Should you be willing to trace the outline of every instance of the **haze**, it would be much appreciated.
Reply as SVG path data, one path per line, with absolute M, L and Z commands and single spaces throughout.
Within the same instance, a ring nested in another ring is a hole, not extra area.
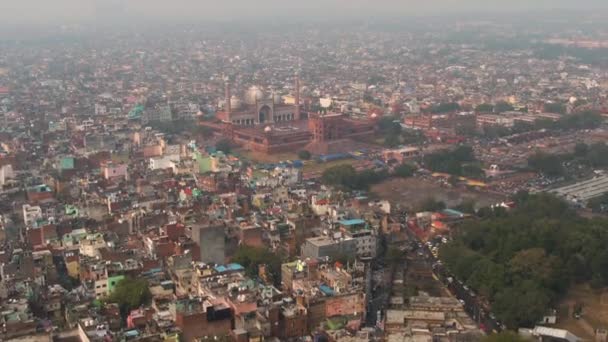
M 151 20 L 173 21 L 186 20 L 236 20 L 244 18 L 291 17 L 358 17 L 370 15 L 417 15 L 455 13 L 536 11 L 557 10 L 576 10 L 608 8 L 605 0 L 508 0 L 378 0 L 374 1 L 368 0 L 235 0 L 220 1 L 216 0 L 55 0 L 50 1 L 36 0 L 0 0 L 0 21 L 6 26 L 41 26 L 49 24 L 65 24 L 95 22 Z

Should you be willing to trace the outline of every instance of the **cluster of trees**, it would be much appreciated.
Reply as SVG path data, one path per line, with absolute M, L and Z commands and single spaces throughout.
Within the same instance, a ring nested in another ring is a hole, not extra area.
M 511 111 L 514 111 L 515 109 L 511 104 L 505 101 L 499 101 L 494 104 L 484 103 L 475 107 L 475 111 L 479 113 L 499 113 Z
M 591 211 L 598 212 L 604 212 L 608 211 L 608 193 L 604 193 L 604 194 L 600 196 L 590 200 L 588 203 L 588 207 L 593 210 Z
M 348 190 L 367 190 L 371 185 L 379 183 L 391 176 L 405 178 L 413 176 L 417 168 L 409 163 L 402 163 L 394 168 L 392 174 L 385 170 L 378 170 L 368 169 L 358 172 L 352 165 L 348 164 L 339 165 L 328 168 L 323 173 L 321 179 L 324 184 L 337 187 Z
M 442 103 L 435 105 L 431 106 L 428 110 L 428 112 L 433 113 L 441 114 L 442 113 L 448 113 L 452 112 L 459 111 L 461 108 L 459 104 L 455 102 L 448 102 L 446 103 Z
M 521 336 L 515 332 L 506 330 L 499 333 L 495 333 L 487 336 L 482 339 L 482 342 L 531 342 L 531 340 Z
M 577 163 L 594 168 L 608 167 L 608 145 L 602 142 L 591 145 L 580 143 L 576 145 L 573 153 L 557 155 L 538 152 L 528 158 L 528 166 L 534 170 L 553 177 L 563 176 L 565 173 L 564 162 L 571 162 Z
M 608 242 L 608 220 L 581 218 L 566 203 L 548 194 L 524 195 L 517 197 L 518 207 L 512 211 L 488 216 L 479 220 L 466 222 L 461 226 L 453 241 L 440 249 L 440 257 L 451 271 L 479 294 L 489 300 L 496 315 L 509 327 L 532 326 L 562 297 L 573 283 L 590 282 L 593 287 L 608 286 L 608 250 L 604 247 Z
M 578 59 L 580 62 L 588 64 L 600 64 L 605 65 L 608 61 L 608 49 L 604 48 L 596 49 L 588 49 L 571 46 L 564 46 L 556 44 L 539 44 L 533 48 L 536 56 L 543 59 L 558 59 L 564 56 L 570 56 Z
M 573 154 L 565 157 L 570 160 L 579 162 L 590 167 L 596 168 L 607 167 L 608 165 L 608 146 L 605 142 L 601 142 L 590 145 L 584 143 L 580 143 L 575 146 L 575 150 Z
M 566 115 L 561 118 L 557 122 L 545 121 L 540 121 L 539 124 L 546 126 L 540 128 L 559 129 L 591 129 L 599 127 L 603 121 L 601 114 L 595 111 L 585 111 L 579 113 L 570 115 Z
M 494 138 L 543 129 L 552 130 L 590 129 L 596 128 L 600 126 L 603 120 L 600 114 L 594 111 L 585 111 L 577 114 L 565 115 L 558 120 L 554 121 L 547 119 L 539 119 L 534 123 L 516 122 L 513 127 L 495 126 L 488 126 L 483 128 L 483 136 L 490 138 Z M 476 136 L 479 132 L 473 127 L 459 127 L 458 133 L 463 135 Z
M 551 177 L 558 177 L 564 174 L 563 159 L 561 156 L 553 154 L 549 154 L 541 152 L 537 152 L 528 158 L 528 166 L 535 171 Z
M 232 149 L 232 144 L 229 139 L 222 139 L 217 142 L 215 146 L 216 150 L 220 151 L 226 154 L 227 154 L 231 153 Z
M 380 182 L 389 177 L 389 173 L 385 170 L 377 171 L 369 169 L 359 172 L 350 164 L 333 166 L 325 170 L 322 175 L 322 182 L 327 185 L 335 186 L 341 188 L 351 190 L 366 190 L 369 186 Z
M 152 295 L 149 289 L 148 282 L 144 279 L 126 278 L 120 281 L 119 281 L 108 299 L 111 303 L 117 303 L 119 307 L 122 316 L 125 317 L 129 314 L 131 310 L 138 308 L 143 305 L 148 305 L 152 299 Z
M 310 160 L 312 156 L 311 152 L 310 152 L 307 150 L 300 150 L 298 153 L 298 158 L 300 158 L 302 160 Z
M 378 129 L 380 133 L 384 138 L 383 144 L 387 147 L 396 147 L 402 144 L 417 144 L 422 142 L 426 139 L 421 131 L 409 130 L 403 130 L 397 118 L 392 116 L 385 116 L 378 120 Z
M 414 166 L 410 164 L 406 163 L 403 163 L 394 168 L 393 175 L 398 177 L 405 178 L 413 176 L 417 168 Z
M 548 102 L 543 105 L 545 113 L 546 112 L 552 113 L 565 114 L 566 112 L 566 107 L 563 103 L 555 102 Z
M 276 254 L 265 248 L 258 248 L 249 246 L 241 245 L 237 250 L 231 261 L 239 264 L 244 267 L 247 275 L 252 278 L 257 278 L 259 273 L 259 265 L 265 265 L 266 274 L 269 280 L 276 286 L 280 285 L 281 279 L 281 268 L 282 260 L 281 256 Z
M 440 172 L 447 173 L 452 175 L 470 177 L 479 177 L 483 175 L 483 171 L 478 164 L 473 152 L 473 149 L 469 146 L 459 146 L 453 150 L 444 150 L 425 155 L 423 159 L 425 166 L 429 169 L 435 172 Z

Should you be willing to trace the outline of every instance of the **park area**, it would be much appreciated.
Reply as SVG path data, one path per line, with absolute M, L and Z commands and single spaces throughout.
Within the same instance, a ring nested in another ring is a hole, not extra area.
M 558 322 L 556 327 L 569 330 L 574 334 L 579 337 L 586 340 L 595 340 L 594 333 L 596 328 L 608 328 L 608 290 L 597 290 L 591 289 L 589 285 L 583 284 L 572 287 L 558 309 Z M 580 309 L 580 318 L 575 318 L 574 313 Z
M 425 179 L 411 177 L 409 178 L 391 178 L 371 187 L 370 191 L 380 198 L 389 200 L 393 203 L 402 205 L 407 208 L 417 209 L 429 198 L 444 202 L 449 207 L 454 207 L 464 202 L 473 201 L 477 207 L 483 207 L 498 203 L 504 200 L 501 196 L 477 191 L 468 190 L 460 188 L 449 188 Z

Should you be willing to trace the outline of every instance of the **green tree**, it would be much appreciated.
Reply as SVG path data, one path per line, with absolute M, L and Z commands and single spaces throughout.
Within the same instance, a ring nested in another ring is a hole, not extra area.
M 464 213 L 473 214 L 476 212 L 475 207 L 476 204 L 474 200 L 465 200 L 462 202 L 456 207 L 454 208 Z
M 415 171 L 416 171 L 416 167 L 410 164 L 406 163 L 402 163 L 394 169 L 394 174 L 395 176 L 405 178 L 413 176 Z
M 143 305 L 147 305 L 151 302 L 152 296 L 146 280 L 141 278 L 136 279 L 132 278 L 125 278 L 117 283 L 117 284 L 109 298 L 109 302 L 116 303 L 118 304 L 122 315 L 126 317 L 131 310 L 138 308 Z
M 608 211 L 608 192 L 600 196 L 592 199 L 588 202 L 588 207 L 594 211 L 595 212 L 599 212 Z
M 507 330 L 499 333 L 496 333 L 489 335 L 482 339 L 482 342 L 531 342 L 531 340 L 527 339 L 512 331 Z
M 223 153 L 228 154 L 231 152 L 232 145 L 229 139 L 222 139 L 217 142 L 215 147 L 219 151 L 225 152 Z
M 561 118 L 558 121 L 556 125 L 558 128 L 567 129 L 591 129 L 599 127 L 602 123 L 603 119 L 600 113 L 595 111 L 587 111 L 571 115 L 566 115 Z
M 525 280 L 505 289 L 496 295 L 495 302 L 493 306 L 494 311 L 499 318 L 510 328 L 515 329 L 519 327 L 533 327 L 538 321 L 548 310 L 551 299 L 547 291 L 542 288 L 538 283 L 530 280 Z
M 535 129 L 536 128 L 534 124 L 529 123 L 521 121 L 516 121 L 513 126 L 511 130 L 512 133 L 522 133 L 531 131 Z
M 306 150 L 300 150 L 298 153 L 298 157 L 303 160 L 310 160 L 312 156 L 310 152 Z
M 425 141 L 426 139 L 423 132 L 422 132 L 418 130 L 404 129 L 401 133 L 401 139 L 403 143 L 404 144 L 408 144 L 412 145 L 415 144 L 419 144 Z
M 516 208 L 510 211 L 497 214 L 496 209 L 478 210 L 479 220 L 465 220 L 455 232 L 453 241 L 441 247 L 439 255 L 451 272 L 459 279 L 464 281 L 480 295 L 489 300 L 496 315 L 511 328 L 534 325 L 567 291 L 572 283 L 589 282 L 598 288 L 608 285 L 608 250 L 604 247 L 608 242 L 608 219 L 586 219 L 579 216 L 563 201 L 548 194 L 536 194 L 520 193 L 515 196 Z
M 437 172 L 443 172 L 458 176 L 466 174 L 470 175 L 479 173 L 475 167 L 471 166 L 476 160 L 473 150 L 470 146 L 459 146 L 452 150 L 445 150 L 425 155 L 423 159 L 424 163 L 428 169 Z
M 390 133 L 392 134 L 387 134 L 384 139 L 384 146 L 391 148 L 393 148 L 399 146 L 401 142 L 399 136 L 399 135 Z
M 352 165 L 339 165 L 328 168 L 324 171 L 321 178 L 322 182 L 327 185 L 339 186 L 343 186 L 354 180 L 357 175 L 356 171 Z
M 552 113 L 565 114 L 566 112 L 566 107 L 564 104 L 555 102 L 549 102 L 544 104 L 544 111 L 547 112 Z
M 563 175 L 564 170 L 563 169 L 562 161 L 560 157 L 556 155 L 538 152 L 528 158 L 528 164 L 531 168 L 548 176 L 554 177 Z
M 484 104 L 477 105 L 475 108 L 475 112 L 480 113 L 490 113 L 494 111 L 494 107 L 492 104 L 486 103 L 482 103 Z
M 269 276 L 274 285 L 279 285 L 281 280 L 281 269 L 282 257 L 272 252 L 267 249 L 241 245 L 232 257 L 232 262 L 237 263 L 244 267 L 247 275 L 253 278 L 257 278 L 260 265 L 265 265 Z
M 213 132 L 214 131 L 210 128 L 206 126 L 195 125 L 193 129 L 195 134 L 198 134 L 204 137 L 208 137 L 212 136 Z
M 387 178 L 388 174 L 385 170 L 377 171 L 369 169 L 359 172 L 356 171 L 352 165 L 340 165 L 332 167 L 325 170 L 322 175 L 321 180 L 324 184 L 334 186 L 341 188 L 357 190 L 365 190 L 371 185 L 379 182 Z
M 380 132 L 386 134 L 399 134 L 401 131 L 401 126 L 399 123 L 399 119 L 393 116 L 383 116 L 377 121 L 377 125 Z
M 499 113 L 507 112 L 509 111 L 513 111 L 514 109 L 514 107 L 512 105 L 505 101 L 500 101 L 496 103 L 494 107 L 494 112 Z
M 608 144 L 601 142 L 600 143 L 596 143 L 590 146 L 584 160 L 587 164 L 593 167 L 604 167 L 608 166 Z
M 577 143 L 575 147 L 574 154 L 575 156 L 580 157 L 585 157 L 589 151 L 589 145 L 588 145 L 584 143 Z
M 432 113 L 445 113 L 454 112 L 460 110 L 460 106 L 458 103 L 454 102 L 449 102 L 447 103 L 441 103 L 432 107 L 431 110 Z

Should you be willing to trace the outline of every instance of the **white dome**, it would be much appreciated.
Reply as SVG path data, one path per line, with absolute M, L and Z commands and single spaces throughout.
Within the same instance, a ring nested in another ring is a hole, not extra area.
M 271 126 L 267 126 L 264 128 L 264 132 L 268 132 L 267 133 L 272 131 L 272 127 Z
M 256 86 L 252 86 L 246 91 L 244 99 L 246 103 L 250 105 L 254 105 L 257 101 L 261 101 L 264 97 L 264 93 L 260 88 Z
M 231 109 L 239 109 L 241 106 L 241 100 L 237 97 L 233 95 L 230 100 L 230 103 Z
M 377 114 L 376 113 L 372 113 L 371 118 L 376 118 L 377 116 Z

